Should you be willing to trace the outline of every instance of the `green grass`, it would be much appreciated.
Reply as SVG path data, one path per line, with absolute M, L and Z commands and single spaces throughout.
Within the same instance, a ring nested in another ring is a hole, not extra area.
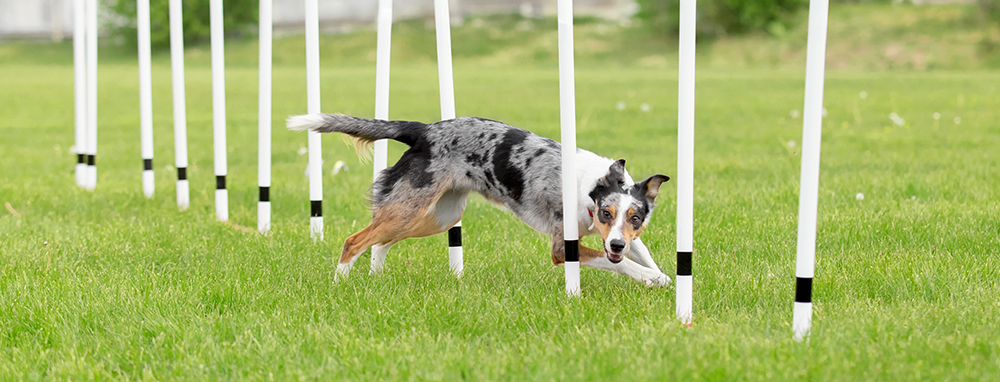
M 547 239 L 478 197 L 472 199 L 464 219 L 466 274 L 460 281 L 449 275 L 444 236 L 405 241 L 391 250 L 384 275 L 368 276 L 366 254 L 348 281 L 333 283 L 334 263 L 344 238 L 369 221 L 365 197 L 371 171 L 338 136 L 324 137 L 326 241 L 309 241 L 306 166 L 305 136 L 281 129 L 283 117 L 305 111 L 305 74 L 296 62 L 275 67 L 273 233 L 266 237 L 214 221 L 210 81 L 208 61 L 192 58 L 188 73 L 191 209 L 179 212 L 175 207 L 169 69 L 164 55 L 153 66 L 157 195 L 145 200 L 141 192 L 135 63 L 122 58 L 101 66 L 99 180 L 96 192 L 78 190 L 73 181 L 72 70 L 66 63 L 42 65 L 48 46 L 0 69 L 0 202 L 9 203 L 21 216 L 0 212 L 0 379 L 164 379 L 191 380 L 388 379 L 887 380 L 992 380 L 1000 378 L 1000 344 L 996 335 L 1000 270 L 1000 124 L 997 71 L 885 72 L 829 71 L 826 86 L 813 334 L 806 344 L 791 340 L 801 120 L 792 115 L 802 107 L 803 70 L 703 69 L 698 74 L 696 127 L 695 326 L 686 329 L 674 319 L 674 288 L 648 289 L 623 276 L 584 268 L 582 298 L 564 297 L 562 269 L 550 266 Z M 632 175 L 676 174 L 676 80 L 674 70 L 623 65 L 611 69 L 585 65 L 577 73 L 579 145 L 609 157 L 626 158 Z M 468 58 L 455 63 L 458 113 L 501 120 L 558 139 L 558 87 L 555 65 L 486 63 Z M 256 226 L 256 67 L 237 64 L 227 72 L 230 211 L 232 224 Z M 426 121 L 438 118 L 436 70 L 432 63 L 399 59 L 393 69 L 390 117 Z M 368 117 L 374 109 L 374 65 L 323 61 L 323 109 Z M 675 186 L 666 182 L 655 215 L 643 238 L 666 273 L 674 273 Z M 330 175 L 331 164 L 343 159 L 351 171 Z M 899 127 L 886 116 L 894 111 L 907 120 Z M 392 144 L 389 160 L 397 158 L 403 146 Z M 36 48 L 17 46 L 28 55 Z

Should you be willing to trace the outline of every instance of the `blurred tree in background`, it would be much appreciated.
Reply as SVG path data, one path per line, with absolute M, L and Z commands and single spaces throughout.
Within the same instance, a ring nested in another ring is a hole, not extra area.
M 699 34 L 711 37 L 760 31 L 777 36 L 785 34 L 795 21 L 794 16 L 808 4 L 808 0 L 700 0 L 697 5 L 698 11 L 697 29 Z M 679 0 L 637 0 L 641 8 L 637 17 L 646 22 L 656 31 L 668 35 L 677 35 L 679 27 Z
M 981 18 L 986 22 L 987 26 L 984 35 L 979 44 L 979 54 L 986 58 L 990 65 L 994 67 L 1000 67 L 1000 41 L 994 40 L 993 27 L 1000 27 L 1000 0 L 978 0 L 979 13 Z
M 183 14 L 183 27 L 185 44 L 194 44 L 208 41 L 210 34 L 210 23 L 209 0 L 184 0 L 182 4 Z M 258 19 L 259 4 L 258 0 L 223 1 L 223 11 L 224 25 L 227 35 L 239 35 L 253 31 Z M 114 0 L 111 9 L 116 15 L 121 16 L 121 22 L 112 28 L 114 37 L 128 46 L 136 46 L 137 38 L 136 15 L 136 0 Z M 154 49 L 169 47 L 169 9 L 168 0 L 150 0 L 150 14 L 151 44 Z
M 987 19 L 987 21 L 996 25 L 1000 25 L 1000 0 L 979 0 L 978 4 L 983 16 Z

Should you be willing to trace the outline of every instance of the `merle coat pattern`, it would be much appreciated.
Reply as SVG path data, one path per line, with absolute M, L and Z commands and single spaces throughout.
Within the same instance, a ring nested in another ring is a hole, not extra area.
M 367 247 L 372 247 L 372 272 L 380 271 L 389 247 L 406 238 L 427 236 L 447 231 L 461 219 L 469 192 L 478 192 L 493 203 L 506 208 L 535 230 L 551 236 L 553 240 L 552 261 L 557 265 L 564 263 L 562 228 L 561 146 L 558 142 L 500 122 L 485 119 L 463 117 L 430 124 L 406 121 L 386 121 L 331 114 L 314 114 L 288 118 L 289 129 L 345 133 L 353 138 L 361 153 L 377 139 L 393 139 L 410 146 L 396 164 L 382 171 L 372 186 L 373 221 L 369 226 L 347 239 L 338 265 L 338 277 L 346 277 L 354 263 Z M 579 224 L 581 235 L 600 234 L 604 240 L 604 251 L 580 246 L 581 264 L 625 274 L 651 286 L 667 285 L 670 280 L 659 269 L 638 237 L 648 221 L 661 183 L 669 178 L 657 174 L 636 184 L 624 169 L 624 160 L 614 161 L 578 148 Z

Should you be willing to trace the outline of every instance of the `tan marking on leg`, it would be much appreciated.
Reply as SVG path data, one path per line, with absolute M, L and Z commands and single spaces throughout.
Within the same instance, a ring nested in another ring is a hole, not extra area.
M 393 202 L 379 206 L 375 212 L 373 220 L 369 226 L 348 238 L 345 242 L 339 263 L 344 264 L 349 263 L 368 248 L 375 244 L 386 245 L 392 245 L 408 238 L 424 237 L 444 232 L 459 221 L 461 216 L 443 227 L 434 213 L 428 213 L 429 210 L 449 189 L 439 189 L 437 193 L 431 197 L 422 200 L 420 205 L 407 205 L 403 202 Z
M 561 265 L 565 263 L 565 242 L 561 228 L 553 236 L 552 263 L 556 266 Z M 579 257 L 581 262 L 585 262 L 595 258 L 602 257 L 606 255 L 604 251 L 594 249 L 578 244 Z

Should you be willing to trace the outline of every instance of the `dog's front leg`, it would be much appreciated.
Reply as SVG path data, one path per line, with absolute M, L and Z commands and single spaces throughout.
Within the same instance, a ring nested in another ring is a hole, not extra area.
M 604 252 L 583 246 L 579 246 L 581 265 L 599 269 L 607 270 L 626 275 L 650 287 L 660 287 L 669 285 L 671 279 L 666 275 L 657 269 L 645 267 L 630 259 L 626 258 L 616 264 L 608 260 Z
M 644 266 L 662 273 L 653 259 L 652 260 L 651 254 L 647 247 L 643 244 L 640 238 L 636 238 L 631 242 L 629 251 L 626 256 L 640 265 Z

